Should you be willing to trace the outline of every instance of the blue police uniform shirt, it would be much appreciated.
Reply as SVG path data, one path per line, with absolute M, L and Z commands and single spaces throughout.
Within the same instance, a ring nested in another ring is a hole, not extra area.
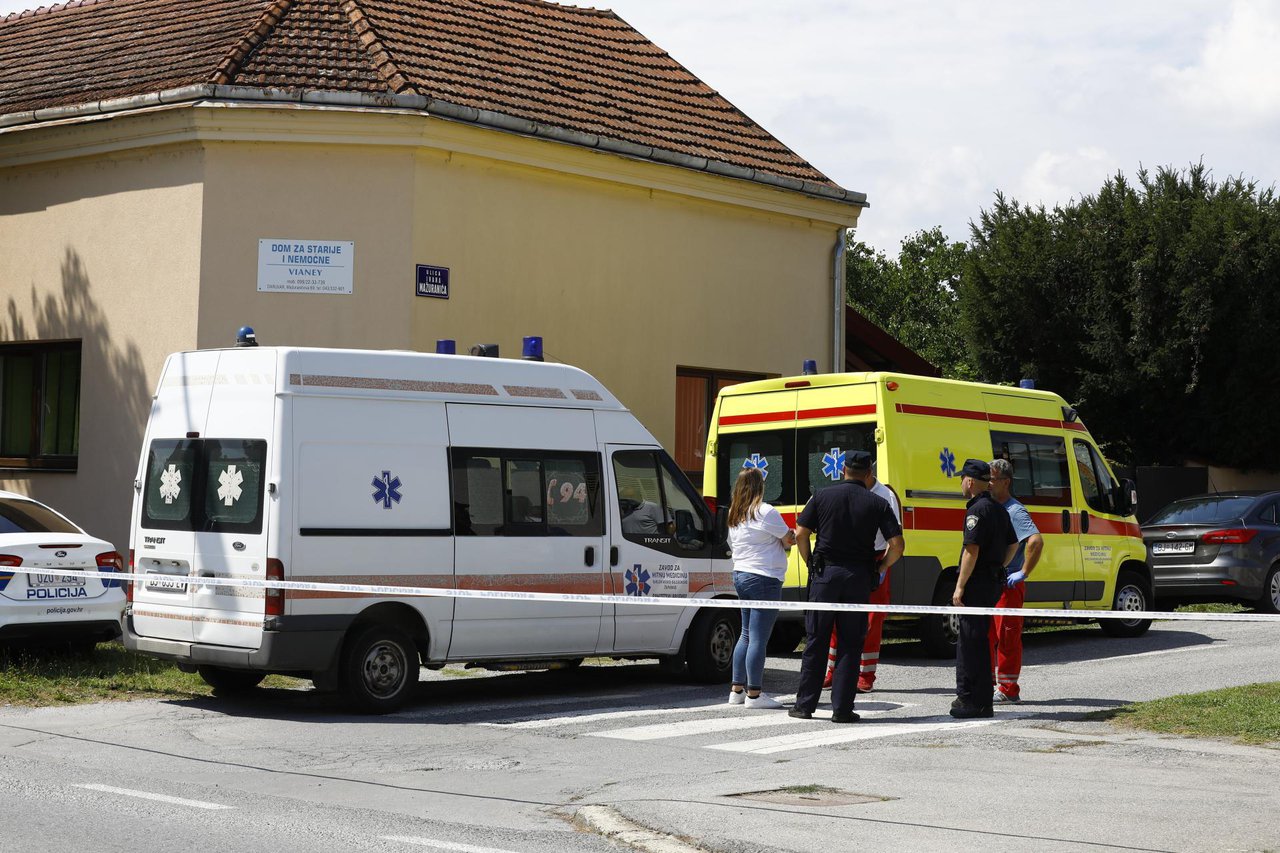
M 1006 569 L 1006 573 L 1010 575 L 1020 570 L 1024 564 L 1026 544 L 1026 540 L 1039 532 L 1029 512 L 1023 504 L 1012 496 L 1001 505 L 1008 512 L 1019 546 L 1015 556 Z
M 976 568 L 1002 568 L 1006 548 L 1017 541 L 1009 514 L 987 491 L 969 500 L 967 505 L 963 543 L 967 545 L 978 545 L 979 549 Z

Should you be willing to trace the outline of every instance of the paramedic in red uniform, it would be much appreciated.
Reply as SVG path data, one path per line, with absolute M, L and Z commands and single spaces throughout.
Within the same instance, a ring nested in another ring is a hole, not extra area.
M 1013 471 L 1011 463 L 1003 458 L 991 461 L 990 493 L 993 499 L 1007 510 L 1019 543 L 1018 551 L 1007 567 L 1005 587 L 996 607 L 1021 610 L 1025 599 L 1025 582 L 1037 565 L 1043 546 L 1043 540 L 1027 509 L 1011 494 Z M 989 638 L 993 664 L 994 702 L 1020 702 L 1019 680 L 1022 662 L 1022 640 L 1023 616 L 1011 614 L 993 617 Z

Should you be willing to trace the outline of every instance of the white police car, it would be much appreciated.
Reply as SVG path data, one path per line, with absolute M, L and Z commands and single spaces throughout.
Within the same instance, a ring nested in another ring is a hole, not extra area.
M 110 543 L 90 535 L 49 506 L 19 494 L 0 490 L 0 640 L 43 640 L 85 647 L 120 635 L 120 620 L 125 602 L 122 580 L 111 577 L 124 569 L 122 558 Z M 102 573 L 101 579 L 66 574 L 70 571 L 94 571 Z

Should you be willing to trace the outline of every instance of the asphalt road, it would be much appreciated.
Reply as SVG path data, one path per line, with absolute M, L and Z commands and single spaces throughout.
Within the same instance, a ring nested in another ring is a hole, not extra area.
M 615 844 L 571 821 L 582 805 L 601 804 L 636 823 L 709 850 L 1207 851 L 1280 849 L 1280 750 L 1145 734 L 1080 720 L 1083 714 L 1139 700 L 1261 681 L 1280 681 L 1275 625 L 1182 622 L 1157 625 L 1143 638 L 1115 641 L 1093 627 L 1028 635 L 1022 704 L 998 708 L 995 720 L 953 721 L 946 714 L 955 685 L 952 666 L 921 658 L 914 643 L 885 645 L 877 691 L 858 700 L 863 721 L 849 727 L 813 720 L 722 704 L 727 690 L 676 682 L 649 663 L 581 667 L 578 671 L 447 677 L 428 672 L 412 707 L 388 717 L 352 717 L 334 698 L 305 690 L 257 690 L 250 698 L 117 703 L 49 709 L 0 708 L 0 849 L 19 851 L 395 851 L 438 850 L 485 853 L 618 850 Z M 769 659 L 766 690 L 794 693 L 798 655 Z

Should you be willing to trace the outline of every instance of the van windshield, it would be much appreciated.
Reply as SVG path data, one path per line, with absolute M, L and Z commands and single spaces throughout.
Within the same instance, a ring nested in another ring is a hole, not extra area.
M 149 448 L 141 518 L 142 528 L 252 534 L 261 533 L 266 441 L 253 439 L 178 439 L 153 441 Z

